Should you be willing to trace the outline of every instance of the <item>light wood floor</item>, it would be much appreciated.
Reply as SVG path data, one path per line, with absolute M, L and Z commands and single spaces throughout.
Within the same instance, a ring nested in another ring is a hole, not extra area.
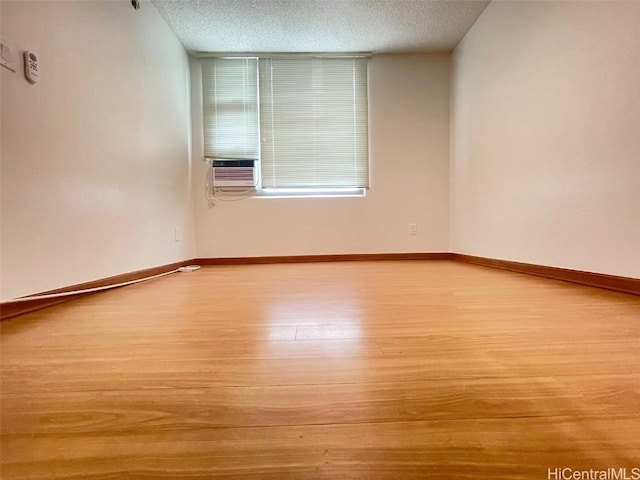
M 1 324 L 2 385 L 2 479 L 246 478 L 265 479 L 548 479 L 548 468 L 603 469 L 640 467 L 640 298 L 576 285 L 448 261 L 403 261 L 209 267 L 89 297 Z

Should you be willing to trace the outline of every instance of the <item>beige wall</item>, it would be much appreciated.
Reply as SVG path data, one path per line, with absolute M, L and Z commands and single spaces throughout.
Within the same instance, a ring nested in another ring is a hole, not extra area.
M 2 138 L 2 203 L 1 260 L 2 300 L 185 259 L 194 256 L 190 222 L 188 56 L 152 4 L 143 1 L 142 10 L 134 11 L 129 2 L 51 2 L 1 1 L 2 34 L 19 47 L 35 51 L 40 56 L 41 80 L 35 85 L 28 84 L 19 70 L 16 74 L 1 68 Z M 182 242 L 174 242 L 174 226 L 182 228 Z
M 451 239 L 454 252 L 640 278 L 640 2 L 492 2 L 456 49 L 453 62 Z
M 19 47 L 34 49 L 41 57 L 40 83 L 31 87 L 20 74 L 2 69 L 2 161 L 1 298 L 5 299 L 198 256 L 213 257 L 349 253 L 453 251 L 484 256 L 636 277 L 640 277 L 640 98 L 640 3 L 611 2 L 492 2 L 456 50 L 451 70 L 448 56 L 412 55 L 376 55 L 370 63 L 370 147 L 372 187 L 365 198 L 279 199 L 253 198 L 208 208 L 203 194 L 205 166 L 202 160 L 199 64 L 191 61 L 193 143 L 189 145 L 189 66 L 183 49 L 150 2 L 135 12 L 127 2 L 1 2 L 2 34 Z M 454 135 L 449 146 L 449 80 L 453 88 L 451 129 Z M 418 236 L 409 236 L 409 223 L 418 224 Z M 182 242 L 174 242 L 175 226 L 182 230 Z
M 374 56 L 370 63 L 369 90 L 371 188 L 365 198 L 313 198 L 291 199 L 253 198 L 231 203 L 220 202 L 212 209 L 208 208 L 204 195 L 205 165 L 202 161 L 202 130 L 199 61 L 192 60 L 194 191 L 195 219 L 198 257 L 215 257 L 355 253 L 448 251 L 448 239 L 449 61 L 449 56 L 407 55 Z M 409 223 L 417 223 L 418 235 L 409 236 Z

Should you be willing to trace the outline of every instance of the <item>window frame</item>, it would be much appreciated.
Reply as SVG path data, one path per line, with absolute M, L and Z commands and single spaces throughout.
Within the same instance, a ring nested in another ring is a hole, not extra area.
M 223 191 L 214 187 L 212 194 L 217 197 L 220 193 L 231 196 L 241 195 L 250 198 L 262 199 L 267 198 L 324 198 L 343 197 L 352 198 L 365 197 L 370 186 L 371 178 L 369 139 L 370 135 L 369 120 L 369 66 L 368 61 L 365 67 L 365 101 L 367 126 L 366 131 L 367 167 L 366 171 L 367 185 L 363 187 L 338 187 L 334 186 L 302 187 L 263 187 L 262 182 L 263 175 L 262 148 L 263 139 L 262 132 L 263 124 L 260 111 L 263 106 L 260 95 L 260 59 L 269 58 L 307 59 L 326 58 L 371 58 L 371 53 L 340 54 L 226 54 L 197 54 L 200 59 L 214 58 L 229 59 L 258 59 L 257 74 L 258 78 L 256 91 L 258 108 L 258 157 L 255 162 L 256 187 L 249 192 L 245 190 L 241 192 Z M 202 86 L 202 98 L 201 102 L 203 127 L 203 153 L 204 151 L 204 125 L 205 121 L 204 96 L 204 85 L 203 76 L 201 73 L 200 78 Z M 213 157 L 204 157 L 205 161 L 212 162 Z

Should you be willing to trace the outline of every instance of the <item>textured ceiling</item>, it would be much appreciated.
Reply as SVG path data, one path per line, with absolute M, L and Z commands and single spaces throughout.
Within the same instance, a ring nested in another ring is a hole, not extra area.
M 188 51 L 193 52 L 445 52 L 451 51 L 490 1 L 383 0 L 152 0 L 162 15 Z

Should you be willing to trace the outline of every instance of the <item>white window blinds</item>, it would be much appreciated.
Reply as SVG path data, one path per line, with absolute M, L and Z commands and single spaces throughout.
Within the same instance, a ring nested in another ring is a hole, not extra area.
M 204 60 L 202 65 L 204 132 L 204 154 L 206 158 L 260 159 L 262 188 L 365 188 L 369 186 L 368 149 L 367 58 L 274 57 L 270 58 L 218 58 Z
M 368 127 L 367 58 L 260 58 L 260 77 L 261 174 L 263 187 L 368 187 Z
M 258 66 L 257 58 L 206 59 L 202 64 L 203 94 L 204 156 L 208 158 L 259 159 Z

